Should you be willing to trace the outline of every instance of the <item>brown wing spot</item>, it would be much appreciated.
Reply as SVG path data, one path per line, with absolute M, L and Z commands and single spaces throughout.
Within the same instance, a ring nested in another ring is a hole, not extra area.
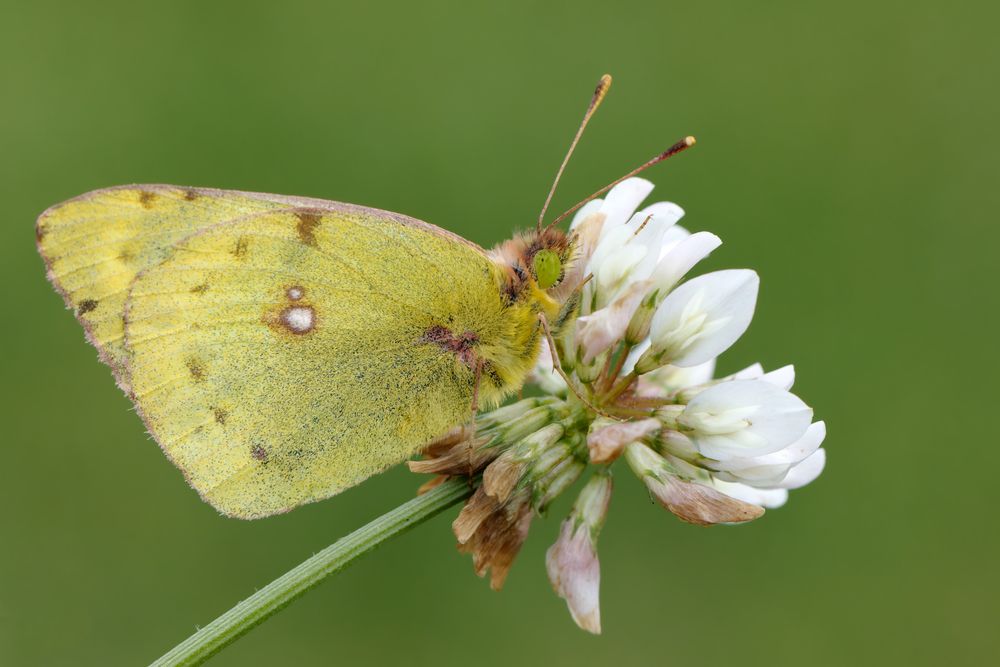
M 188 201 L 192 201 L 199 197 L 199 194 L 193 189 L 185 189 L 183 195 L 184 200 Z
M 47 230 L 40 220 L 36 225 L 36 241 L 41 242 L 45 235 Z
M 477 362 L 476 358 L 475 345 L 479 340 L 477 334 L 471 331 L 467 331 L 460 335 L 454 334 L 449 328 L 439 325 L 435 325 L 428 328 L 418 342 L 434 344 L 446 351 L 453 353 L 459 360 L 470 368 L 474 368 Z
M 122 249 L 118 254 L 118 258 L 121 262 L 126 263 L 131 263 L 135 258 L 134 254 L 130 250 L 126 249 Z
M 316 246 L 315 231 L 319 226 L 322 218 L 322 212 L 314 210 L 304 209 L 296 210 L 295 214 L 299 221 L 297 225 L 297 232 L 302 242 L 311 246 Z
M 268 454 L 265 448 L 259 444 L 253 446 L 251 450 L 251 454 L 253 458 L 265 464 L 268 460 Z
M 232 253 L 236 258 L 241 258 L 245 257 L 248 249 L 249 243 L 248 239 L 244 236 L 240 236 L 237 241 Z
M 221 425 L 225 425 L 226 421 L 228 417 L 228 412 L 220 407 L 213 407 L 212 411 L 216 422 Z
M 145 190 L 139 192 L 139 202 L 143 207 L 148 209 L 152 207 L 154 201 L 157 197 L 156 193 L 149 191 L 143 191 Z
M 96 309 L 99 304 L 97 300 L 91 299 L 86 299 L 81 301 L 77 311 L 80 315 L 88 313 Z
M 206 375 L 206 370 L 202 362 L 198 359 L 194 357 L 189 357 L 185 362 L 191 376 L 196 382 L 200 382 L 204 380 Z
M 201 283 L 190 288 L 190 293 L 197 294 L 202 294 L 206 292 L 209 288 L 209 283 Z

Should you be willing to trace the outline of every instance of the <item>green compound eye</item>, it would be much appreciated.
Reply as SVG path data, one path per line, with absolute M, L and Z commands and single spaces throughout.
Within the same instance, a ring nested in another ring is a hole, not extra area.
M 543 289 L 547 289 L 556 284 L 560 277 L 562 270 L 561 261 L 558 255 L 553 250 L 543 249 L 537 252 L 533 258 L 533 266 L 538 286 Z

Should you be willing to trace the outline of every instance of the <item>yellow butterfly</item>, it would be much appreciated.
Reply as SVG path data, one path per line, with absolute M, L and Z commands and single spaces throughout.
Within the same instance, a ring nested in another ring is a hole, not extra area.
M 544 320 L 555 320 L 572 308 L 573 285 L 565 280 L 577 249 L 576 239 L 549 225 L 521 235 L 489 252 L 445 230 L 399 214 L 318 199 L 161 185 L 136 185 L 93 191 L 48 209 L 37 220 L 37 241 L 51 280 L 75 314 L 158 443 L 202 497 L 225 515 L 251 519 L 279 513 L 335 494 L 414 454 L 430 440 L 471 417 L 470 406 L 493 406 L 520 388 L 537 357 Z M 596 91 L 573 145 L 611 83 L 606 76 Z

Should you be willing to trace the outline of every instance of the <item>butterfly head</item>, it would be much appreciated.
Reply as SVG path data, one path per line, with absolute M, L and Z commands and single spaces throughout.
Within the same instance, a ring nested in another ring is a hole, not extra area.
M 511 301 L 518 301 L 538 291 L 550 292 L 562 284 L 567 274 L 567 270 L 572 263 L 573 245 L 572 238 L 556 227 L 539 231 L 533 230 L 519 235 L 495 248 L 491 254 L 494 260 L 502 271 L 504 284 L 503 290 Z

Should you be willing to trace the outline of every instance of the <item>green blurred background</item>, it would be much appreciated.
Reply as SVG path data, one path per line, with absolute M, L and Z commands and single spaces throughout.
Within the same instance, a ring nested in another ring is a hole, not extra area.
M 1000 456 L 990 415 L 996 412 L 998 133 L 997 11 L 993 3 L 888 2 L 392 3 L 105 2 L 97 5 L 4 1 L 0 38 L 0 173 L 3 318 L 0 582 L 0 662 L 4 665 L 143 665 L 241 598 L 358 525 L 410 497 L 419 479 L 399 468 L 331 500 L 260 522 L 227 521 L 201 502 L 159 452 L 45 278 L 34 248 L 33 220 L 44 207 L 94 188 L 129 182 L 162 182 L 318 196 L 413 214 L 489 246 L 532 221 L 599 74 L 612 72 L 616 83 L 569 170 L 553 208 L 562 209 L 690 132 L 700 139 L 697 148 L 651 172 L 655 199 L 674 199 L 688 210 L 687 227 L 717 232 L 726 242 L 704 268 L 753 266 L 764 282 L 751 331 L 723 358 L 724 372 L 759 360 L 769 367 L 795 362 L 798 391 L 829 424 L 829 467 L 820 480 L 750 527 L 701 529 L 682 524 L 649 502 L 641 486 L 622 469 L 601 545 L 604 635 L 596 639 L 576 629 L 546 581 L 543 560 L 570 498 L 536 524 L 503 593 L 492 593 L 453 546 L 449 511 L 311 593 L 218 656 L 212 664 L 562 664 L 917 665 L 996 664 L 1000 650 L 996 471 Z

